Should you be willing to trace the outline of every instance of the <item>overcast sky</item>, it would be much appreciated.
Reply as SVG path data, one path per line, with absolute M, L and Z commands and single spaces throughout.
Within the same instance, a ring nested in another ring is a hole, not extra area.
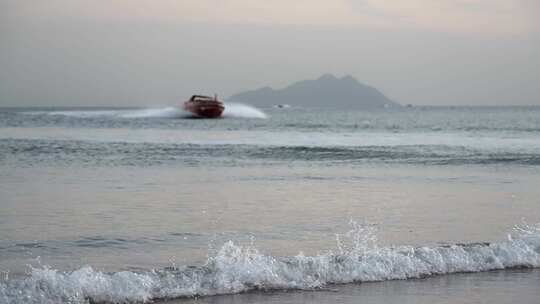
M 376 87 L 392 99 L 403 104 L 464 105 L 487 105 L 540 104 L 540 1 L 534 0 L 220 0 L 56 0 L 40 1 L 0 0 L 0 106 L 158 106 L 175 104 L 195 93 L 218 94 L 225 97 L 244 90 L 268 86 L 279 88 L 298 80 L 316 78 L 327 72 L 340 76 L 350 74 L 362 82 Z

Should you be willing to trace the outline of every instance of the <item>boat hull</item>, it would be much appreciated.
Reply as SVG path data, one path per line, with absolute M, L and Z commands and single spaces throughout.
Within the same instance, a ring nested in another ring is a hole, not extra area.
M 211 101 L 206 102 L 206 101 L 188 101 L 184 103 L 183 109 L 193 114 L 194 116 L 204 118 L 220 118 L 224 110 L 224 106 L 221 102 Z

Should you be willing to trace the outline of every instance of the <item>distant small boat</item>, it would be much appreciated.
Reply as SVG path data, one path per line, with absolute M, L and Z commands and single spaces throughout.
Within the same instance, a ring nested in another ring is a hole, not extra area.
M 183 104 L 183 109 L 191 113 L 196 117 L 209 118 L 220 118 L 224 110 L 224 106 L 222 102 L 218 100 L 217 95 L 213 97 L 206 96 L 200 95 L 193 95 L 190 99 Z

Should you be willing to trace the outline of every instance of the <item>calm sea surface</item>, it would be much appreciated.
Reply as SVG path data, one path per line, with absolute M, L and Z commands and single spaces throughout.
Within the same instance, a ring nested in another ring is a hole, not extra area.
M 345 111 L 290 108 L 261 110 L 238 104 L 228 104 L 223 120 L 190 119 L 176 108 L 130 109 L 0 109 L 0 303 L 134 303 L 146 301 L 170 301 L 176 303 L 313 303 L 540 303 L 540 180 L 540 107 L 482 108 L 414 108 L 371 111 Z

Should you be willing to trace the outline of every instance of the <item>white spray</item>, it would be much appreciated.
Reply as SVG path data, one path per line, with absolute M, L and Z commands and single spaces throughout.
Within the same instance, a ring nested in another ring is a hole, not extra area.
M 248 105 L 236 103 L 225 103 L 225 109 L 223 115 L 225 117 L 248 118 L 255 118 L 264 119 L 268 116 L 262 111 L 254 107 Z
M 71 272 L 61 272 L 47 268 L 33 269 L 29 277 L 0 282 L 0 303 L 86 303 L 90 302 L 111 303 L 131 303 L 203 295 L 229 294 L 261 289 L 310 289 L 323 287 L 328 284 L 406 279 L 460 272 L 476 272 L 518 267 L 540 267 L 540 226 L 520 226 L 512 238 L 502 242 L 426 247 L 401 246 L 397 247 L 376 247 L 372 228 L 353 223 L 352 231 L 342 236 L 350 241 L 338 242 L 338 252 L 330 251 L 313 256 L 300 255 L 287 257 L 275 257 L 263 254 L 252 246 L 239 246 L 230 241 L 224 244 L 214 256 L 209 257 L 206 265 L 140 272 L 126 271 L 107 273 L 95 270 L 87 266 Z
M 42 111 L 36 112 L 25 112 L 26 114 L 53 115 L 84 118 L 103 117 L 114 117 L 127 119 L 144 118 L 184 118 L 189 117 L 192 115 L 179 107 L 164 107 L 162 108 L 151 108 L 127 110 L 71 110 L 47 112 Z M 268 117 L 264 112 L 254 107 L 248 105 L 235 103 L 226 103 L 223 117 L 228 118 L 251 118 L 264 119 Z

